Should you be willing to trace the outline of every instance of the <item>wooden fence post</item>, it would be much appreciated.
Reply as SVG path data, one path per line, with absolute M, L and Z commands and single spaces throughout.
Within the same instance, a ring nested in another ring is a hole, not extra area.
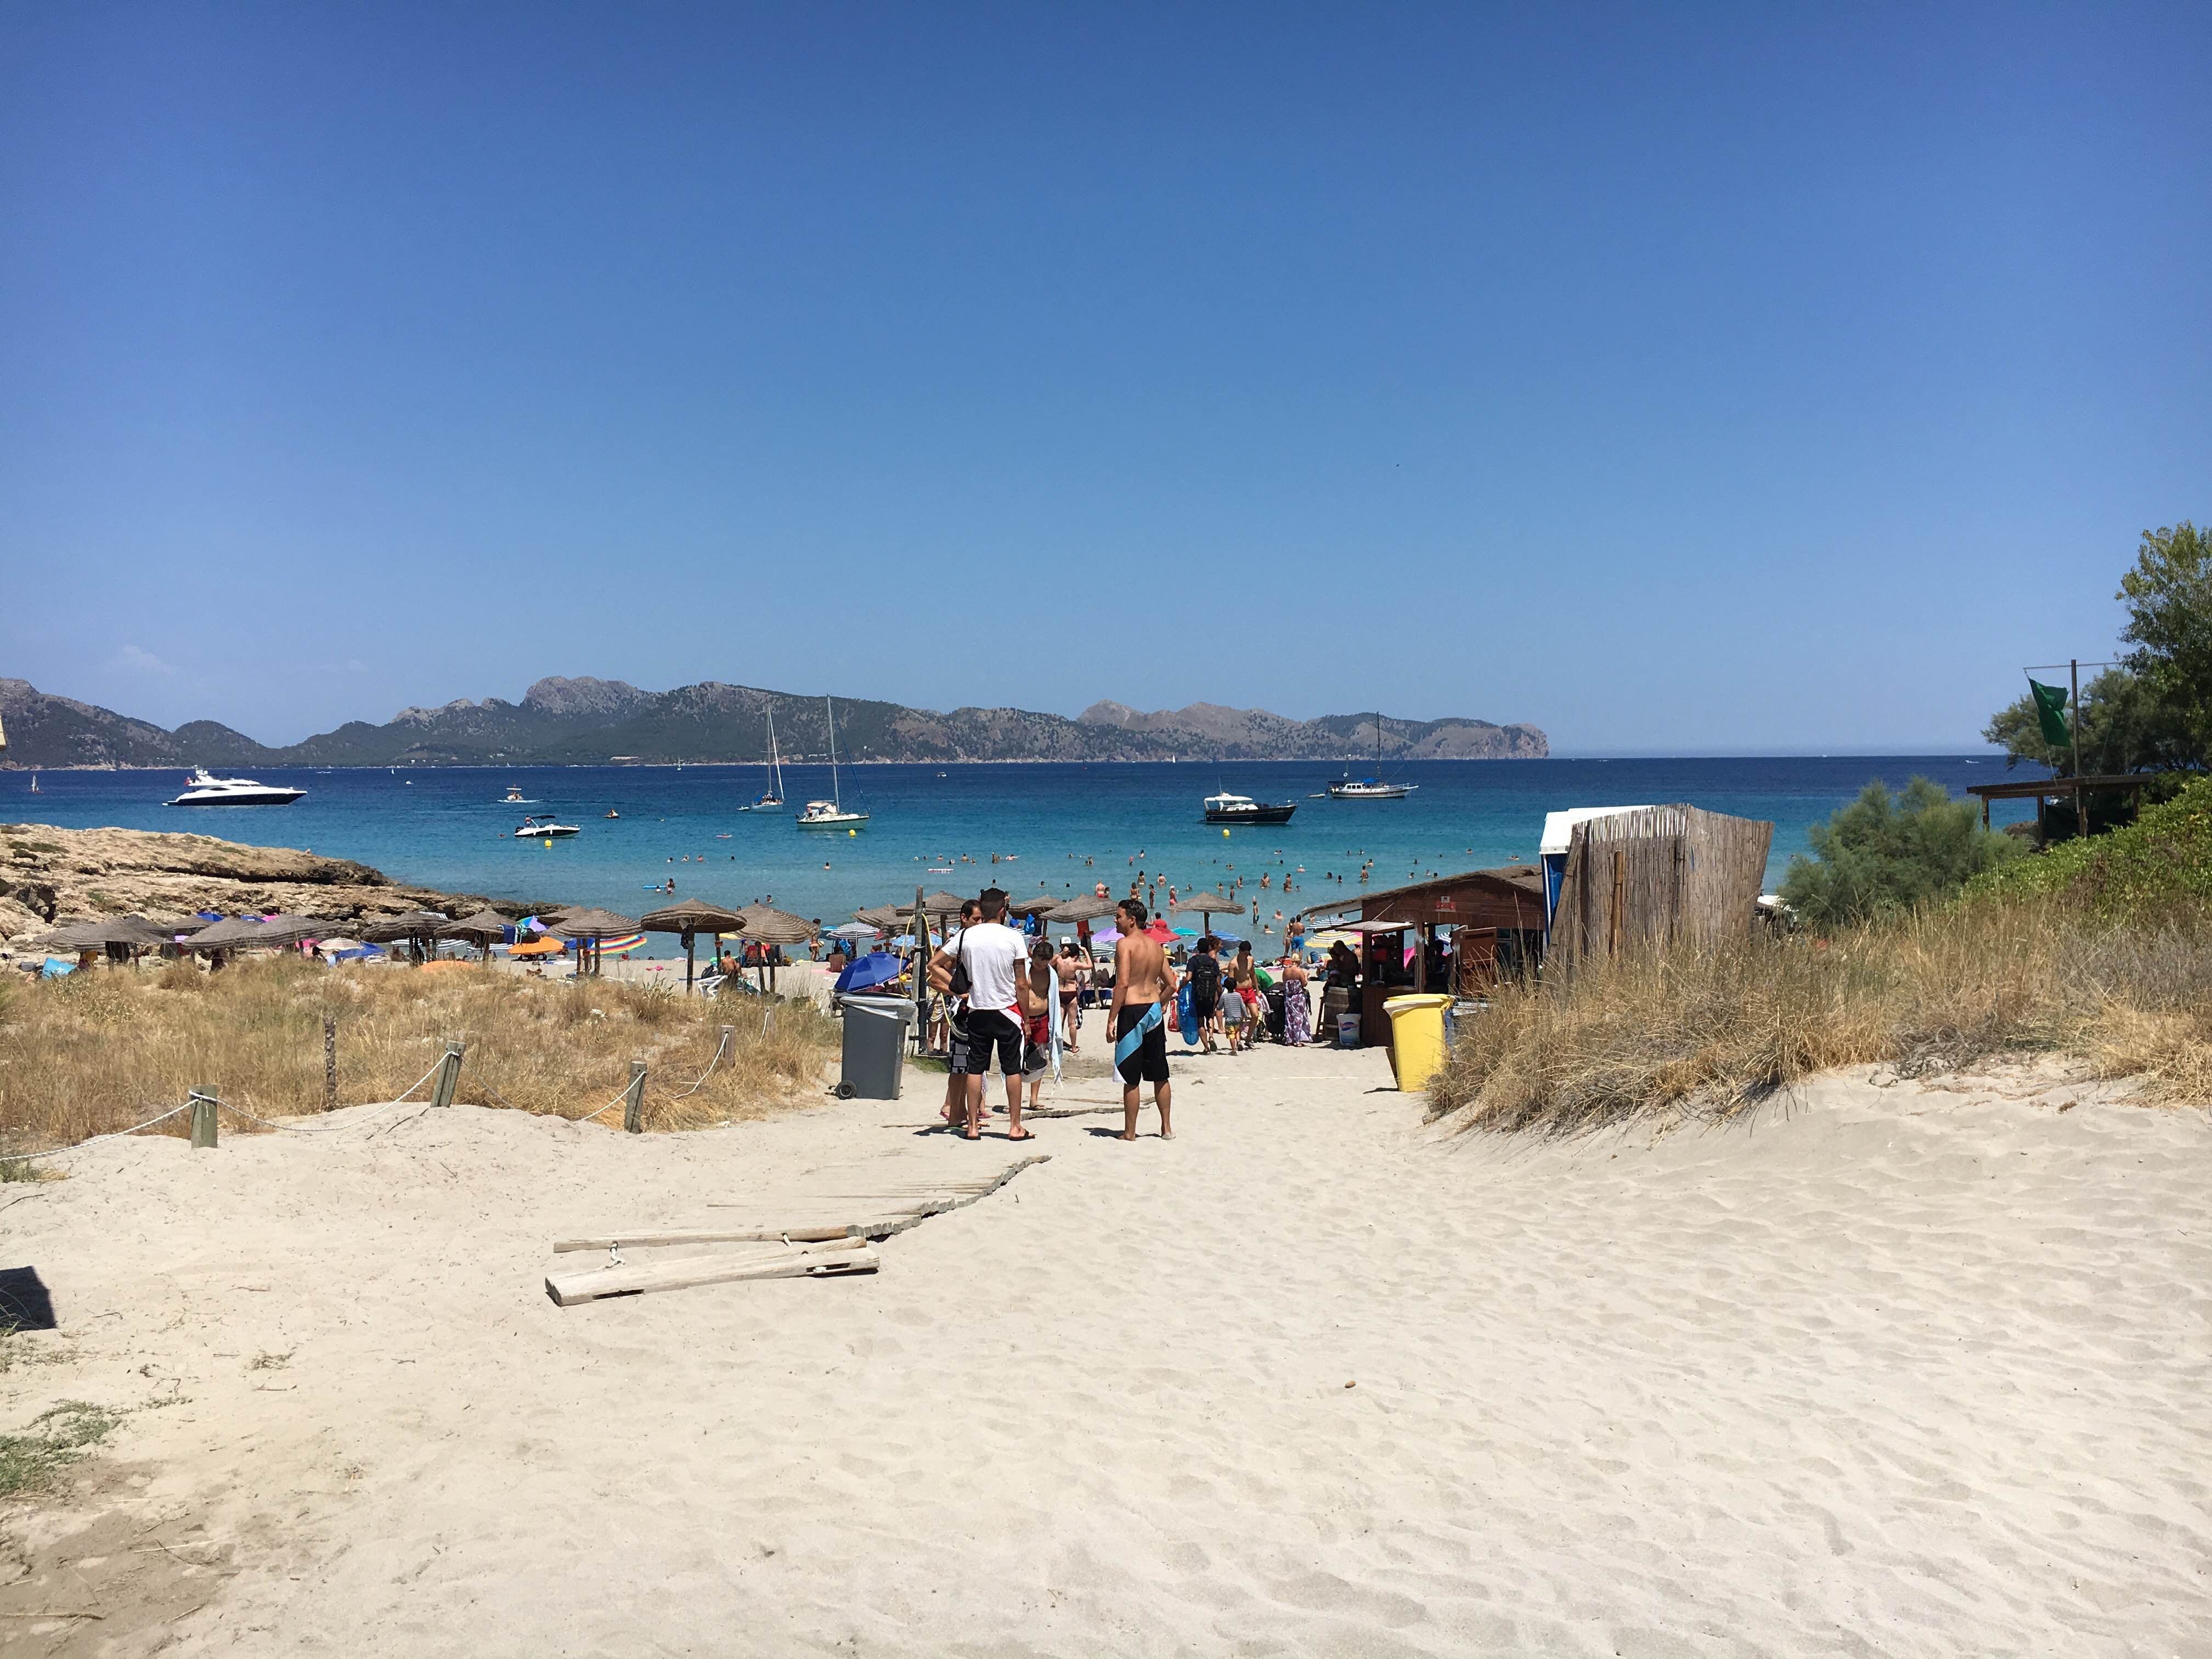
M 335 1111 L 337 1105 L 336 1021 L 333 1016 L 325 1015 L 323 1021 L 324 1052 L 324 1105 L 325 1112 Z
M 735 1027 L 732 1024 L 720 1025 L 720 1038 L 716 1057 L 733 1057 L 734 1035 Z
M 449 1107 L 452 1103 L 465 1048 L 464 1039 L 449 1037 L 446 1042 L 446 1050 L 434 1085 L 432 1106 L 438 1108 Z
M 195 1149 L 216 1149 L 217 1146 L 217 1092 L 216 1085 L 192 1086 L 189 1094 L 192 1108 L 190 1118 L 191 1147 Z
M 647 1063 L 642 1060 L 635 1060 L 631 1064 L 630 1079 L 625 1092 L 624 1127 L 628 1133 L 642 1133 L 641 1108 L 643 1091 L 647 1071 Z

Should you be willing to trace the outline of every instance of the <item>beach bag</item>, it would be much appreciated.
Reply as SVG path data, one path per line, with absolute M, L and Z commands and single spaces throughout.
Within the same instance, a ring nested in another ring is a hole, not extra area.
M 950 975 L 949 994 L 957 998 L 965 998 L 972 989 L 972 979 L 964 963 L 964 941 L 965 931 L 963 928 L 955 946 L 956 964 Z

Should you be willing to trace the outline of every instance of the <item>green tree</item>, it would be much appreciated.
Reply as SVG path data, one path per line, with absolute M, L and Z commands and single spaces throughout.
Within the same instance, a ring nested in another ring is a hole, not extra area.
M 2081 770 L 2090 775 L 2191 767 L 2195 750 L 2186 719 L 2153 684 L 2124 667 L 2100 672 L 2082 688 L 2074 724 L 2080 747 Z M 2044 764 L 2061 772 L 2072 769 L 2074 757 L 2067 746 L 2050 744 L 2043 736 L 2032 697 L 2025 695 L 1992 717 L 1984 733 L 1985 740 L 2007 749 L 2008 766 L 2025 761 Z
M 1793 856 L 1780 895 L 1799 917 L 1815 925 L 1832 926 L 1856 921 L 1957 890 L 1971 878 L 2021 854 L 2019 844 L 2004 835 L 1982 830 L 1975 801 L 1952 799 L 1940 784 L 1916 775 L 1898 795 L 1879 779 L 1868 784 L 1856 800 L 1809 832 L 1815 857 Z
M 2184 732 L 2190 752 L 2184 764 L 2201 769 L 2212 754 L 2212 540 L 2186 520 L 2177 526 L 2142 532 L 2136 567 L 2123 577 L 2118 597 L 2127 603 L 2130 620 L 2122 635 L 2137 647 L 2127 659 L 2128 667 L 2147 683 Z

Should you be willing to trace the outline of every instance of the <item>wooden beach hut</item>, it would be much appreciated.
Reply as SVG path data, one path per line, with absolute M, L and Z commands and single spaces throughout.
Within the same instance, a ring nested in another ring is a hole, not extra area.
M 1362 979 L 1359 1012 L 1362 1042 L 1370 1044 L 1388 1044 L 1390 1022 L 1382 1006 L 1389 997 L 1410 992 L 1436 991 L 1460 995 L 1480 994 L 1501 975 L 1532 968 L 1541 958 L 1545 920 L 1544 883 L 1534 866 L 1517 865 L 1477 870 L 1324 901 L 1299 912 L 1299 920 L 1314 927 L 1362 935 Z M 1450 928 L 1453 983 L 1431 985 L 1429 969 L 1441 929 Z M 1414 943 L 1410 966 L 1404 962 L 1407 934 Z
M 1990 829 L 1991 800 L 2033 799 L 2035 802 L 2037 844 L 2043 845 L 2052 837 L 2047 813 L 2053 802 L 2072 803 L 2075 836 L 2094 833 L 2100 824 L 2106 829 L 2131 820 L 2140 809 L 2141 792 L 2154 780 L 2152 773 L 2057 777 L 2042 780 L 1967 786 L 1967 793 L 1979 799 L 1984 829 Z M 2094 797 L 2126 796 L 2124 811 L 2095 813 Z

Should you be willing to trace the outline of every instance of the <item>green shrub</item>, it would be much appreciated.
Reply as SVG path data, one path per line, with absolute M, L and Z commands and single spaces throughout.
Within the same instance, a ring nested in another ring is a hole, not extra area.
M 2144 916 L 2160 911 L 2180 899 L 2212 900 L 2212 777 L 2198 776 L 2172 799 L 2145 810 L 2136 823 L 2105 836 L 2063 842 L 2038 855 L 2021 859 L 1978 877 L 1968 885 L 1968 896 L 2062 895 L 2110 916 Z
M 1809 832 L 1816 858 L 1793 857 L 1780 894 L 1799 917 L 1819 927 L 1839 927 L 1953 894 L 1972 878 L 2019 857 L 2021 849 L 2009 837 L 1982 829 L 1974 801 L 1952 799 L 1941 785 L 1923 777 L 1914 777 L 1899 796 L 1878 779 L 1867 786 L 1856 800 Z

